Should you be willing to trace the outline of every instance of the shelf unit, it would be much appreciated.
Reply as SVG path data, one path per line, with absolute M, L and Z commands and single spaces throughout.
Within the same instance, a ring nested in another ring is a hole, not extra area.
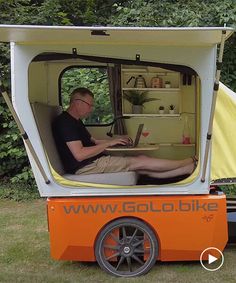
M 134 68 L 133 66 L 129 68 L 127 66 L 123 66 L 121 70 L 121 79 L 122 93 L 130 91 L 147 92 L 147 97 L 152 98 L 156 98 L 160 100 L 145 103 L 143 109 L 143 114 L 134 114 L 132 110 L 132 104 L 123 98 L 122 103 L 123 115 L 133 117 L 179 117 L 182 111 L 181 104 L 180 74 L 180 73 L 172 71 L 168 71 L 160 68 L 152 67 L 140 67 Z M 152 78 L 157 76 L 162 79 L 163 83 L 163 87 L 166 80 L 171 82 L 171 87 L 167 88 L 164 87 L 159 88 L 155 88 L 151 87 Z M 143 77 L 146 83 L 147 87 L 143 88 L 135 88 L 135 79 L 140 75 Z M 172 103 L 175 107 L 175 114 L 168 114 L 169 105 L 171 105 Z M 162 114 L 159 113 L 159 106 L 164 106 L 166 113 Z
M 125 121 L 128 130 L 131 135 L 134 136 L 139 123 L 143 123 L 151 133 L 145 141 L 147 145 L 153 146 L 156 145 L 160 148 L 152 153 L 153 156 L 161 158 L 173 158 L 174 155 L 177 158 L 184 158 L 195 154 L 196 148 L 195 139 L 196 141 L 196 118 L 194 113 L 196 112 L 196 93 L 195 80 L 191 86 L 182 84 L 181 78 L 181 74 L 178 72 L 161 69 L 161 68 L 141 66 L 131 66 L 123 65 L 121 71 L 122 108 L 123 117 L 124 116 L 132 118 Z M 147 98 L 153 98 L 160 99 L 144 103 L 143 112 L 140 114 L 133 113 L 132 104 L 124 98 L 124 92 L 137 91 L 138 93 L 147 92 Z M 181 143 L 185 116 L 187 116 L 190 127 L 190 137 L 192 143 L 188 144 Z M 170 87 L 153 87 L 152 78 L 157 76 L 162 79 L 162 82 L 169 81 L 170 83 Z M 147 87 L 140 87 L 143 85 L 138 81 L 135 85 L 135 80 L 140 74 L 145 81 Z M 169 113 L 169 107 L 172 103 L 175 107 L 175 114 Z M 164 113 L 159 113 L 159 107 L 164 105 Z M 194 112 L 191 118 L 188 112 Z M 142 138 L 140 143 L 145 142 Z

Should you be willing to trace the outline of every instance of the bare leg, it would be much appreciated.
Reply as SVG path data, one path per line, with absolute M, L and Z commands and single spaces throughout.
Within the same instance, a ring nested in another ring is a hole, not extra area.
M 160 172 L 168 171 L 177 169 L 193 163 L 193 159 L 189 158 L 181 160 L 174 160 L 162 159 L 154 158 L 142 155 L 142 156 L 133 157 L 129 157 L 129 169 L 134 171 L 145 170 L 151 171 Z
M 194 170 L 194 164 L 192 163 L 176 169 L 162 172 L 149 171 L 143 170 L 138 170 L 138 173 L 143 174 L 145 174 L 151 177 L 158 178 L 170 178 L 187 174 L 191 174 Z

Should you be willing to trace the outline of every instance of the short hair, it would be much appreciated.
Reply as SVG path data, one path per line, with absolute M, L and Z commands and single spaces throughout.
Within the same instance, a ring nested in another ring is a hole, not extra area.
M 88 89 L 83 87 L 79 87 L 79 88 L 74 89 L 71 94 L 72 96 L 78 93 L 82 96 L 84 96 L 88 94 L 89 95 L 94 98 L 94 94 Z
M 90 97 L 94 98 L 94 94 L 88 89 L 83 87 L 79 87 L 79 88 L 74 89 L 71 94 L 70 103 L 72 103 L 74 99 L 77 94 L 81 95 L 83 97 L 87 95 L 92 96 Z

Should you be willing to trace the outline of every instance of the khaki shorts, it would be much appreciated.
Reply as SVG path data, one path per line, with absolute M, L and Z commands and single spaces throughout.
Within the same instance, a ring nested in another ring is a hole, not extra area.
M 90 164 L 83 167 L 83 168 L 78 169 L 75 174 L 88 174 L 105 173 L 122 172 L 126 171 L 125 172 L 129 171 L 128 158 L 126 157 L 115 156 L 111 156 L 107 155 L 109 156 L 103 156 L 97 159 Z

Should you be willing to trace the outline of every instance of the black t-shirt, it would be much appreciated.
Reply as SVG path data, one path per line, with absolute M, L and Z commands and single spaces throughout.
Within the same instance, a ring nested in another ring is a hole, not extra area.
M 66 144 L 66 142 L 75 141 L 80 140 L 84 147 L 90 147 L 95 145 L 95 143 L 91 141 L 91 137 L 90 133 L 89 133 L 81 120 L 77 120 L 73 117 L 67 112 L 63 112 L 53 121 L 52 126 L 52 130 L 57 149 L 62 161 L 65 171 L 68 173 L 74 174 L 77 170 L 89 164 L 95 160 L 103 155 L 102 153 L 95 156 L 82 161 L 78 161 L 76 160 Z

